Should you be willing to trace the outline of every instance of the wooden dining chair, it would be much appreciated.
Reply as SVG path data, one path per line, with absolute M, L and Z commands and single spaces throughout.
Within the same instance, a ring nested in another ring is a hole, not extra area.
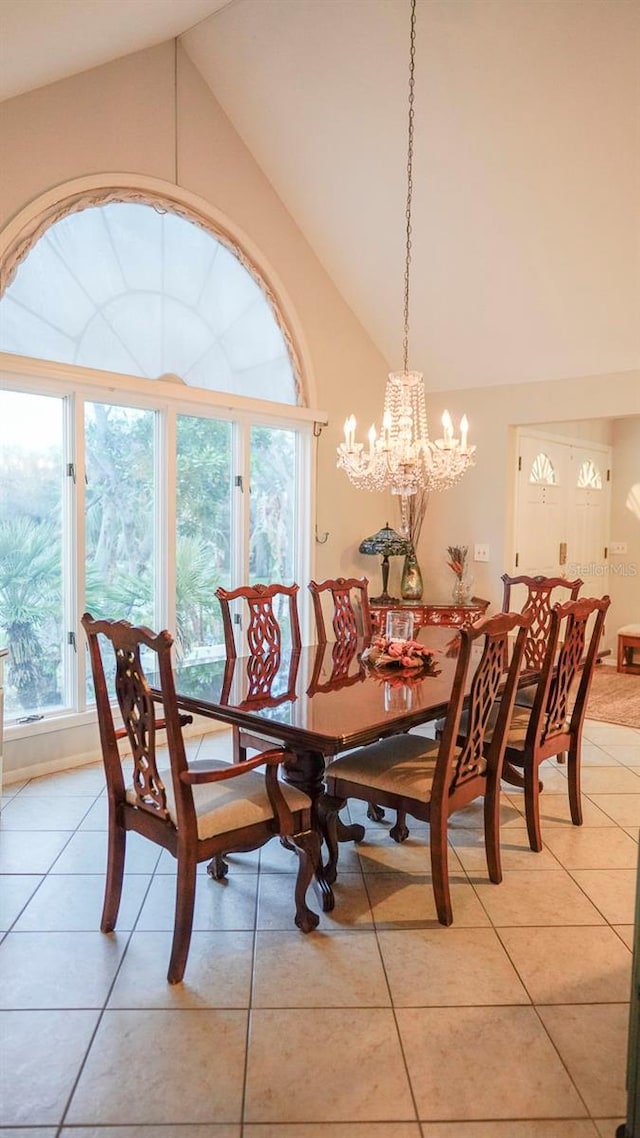
M 533 617 L 524 650 L 524 668 L 539 672 L 545 656 L 546 646 L 551 624 L 551 612 L 553 603 L 563 599 L 575 601 L 583 584 L 582 579 L 568 580 L 560 577 L 530 576 L 525 575 L 512 577 L 505 573 L 501 578 L 503 585 L 502 612 L 513 611 L 513 601 L 512 592 L 520 587 L 526 590 L 520 611 L 525 612 L 532 611 Z M 517 695 L 516 704 L 531 705 L 535 688 L 530 691 L 525 687 Z M 522 600 L 522 589 L 518 594 Z
M 532 707 L 515 707 L 506 741 L 503 777 L 508 783 L 524 787 L 525 809 L 530 848 L 538 853 L 542 849 L 539 799 L 542 786 L 539 779 L 539 766 L 546 759 L 565 752 L 568 756 L 567 771 L 569 798 L 572 823 L 582 825 L 580 776 L 582 731 L 591 683 L 610 597 L 584 598 L 554 605 L 551 611 L 550 624 L 540 676 Z M 572 706 L 574 681 L 579 683 Z M 591 630 L 586 626 L 593 616 Z
M 511 611 L 513 602 L 512 591 L 516 591 L 522 601 L 522 589 L 526 590 L 520 611 L 532 611 L 533 618 L 525 647 L 524 660 L 524 668 L 537 672 L 541 669 L 550 630 L 552 604 L 562 599 L 575 601 L 583 584 L 582 579 L 569 580 L 560 577 L 530 576 L 523 575 L 512 577 L 505 573 L 501 578 L 503 585 L 502 611 Z M 516 694 L 516 706 L 532 707 L 537 689 L 537 681 L 519 688 Z M 564 765 L 567 756 L 560 752 L 556 757 L 558 763 Z
M 316 927 L 320 918 L 306 905 L 306 892 L 320 857 L 319 835 L 311 828 L 311 801 L 305 793 L 279 779 L 277 773 L 287 754 L 280 747 L 272 749 L 237 767 L 215 759 L 187 764 L 171 660 L 172 637 L 167 630 L 157 634 L 124 621 L 96 620 L 87 612 L 82 619 L 89 647 L 108 800 L 108 856 L 101 931 L 110 933 L 116 926 L 123 883 L 127 831 L 133 831 L 168 850 L 177 862 L 174 932 L 167 978 L 172 985 L 183 979 L 191 938 L 198 862 L 214 860 L 212 876 L 221 877 L 227 872 L 222 854 L 259 848 L 274 836 L 284 836 L 299 856 L 295 888 L 295 924 L 305 933 Z M 124 728 L 116 728 L 105 675 L 102 646 L 112 649 L 115 659 L 115 692 Z M 132 771 L 125 781 L 119 743 L 131 751 Z M 153 692 L 142 664 L 146 657 L 154 685 Z
M 310 581 L 308 585 L 312 598 L 316 627 L 316 636 L 318 644 L 325 644 L 328 640 L 323 601 L 330 600 L 330 611 L 328 615 L 331 621 L 335 641 L 342 641 L 371 637 L 373 631 L 368 594 L 368 578 L 340 578 L 328 579 L 321 582 Z
M 326 644 L 328 639 L 323 602 L 330 599 L 330 617 L 336 643 L 352 643 L 360 637 L 370 639 L 373 634 L 373 628 L 368 596 L 368 578 L 345 578 L 341 577 L 320 582 L 310 581 L 308 587 L 312 596 L 318 644 Z M 367 808 L 367 816 L 371 821 L 380 822 L 385 818 L 385 811 L 378 803 L 370 802 Z M 404 824 L 404 820 L 401 816 L 396 822 L 394 832 L 399 833 Z
M 327 820 L 329 863 L 324 872 L 330 882 L 337 866 L 338 846 L 332 823 L 347 798 L 375 801 L 430 823 L 430 853 L 433 884 L 438 920 L 446 926 L 453 922 L 448 873 L 448 817 L 478 797 L 484 797 L 485 845 L 490 880 L 497 883 L 502 879 L 499 833 L 500 781 L 506 733 L 510 720 L 526 636 L 532 614 L 500 614 L 460 630 L 460 646 L 450 702 L 441 741 L 410 734 L 393 736 L 345 754 L 328 765 L 325 775 L 327 793 L 334 798 L 336 807 Z M 503 661 L 509 635 L 518 630 L 505 683 Z M 464 703 L 468 702 L 468 727 L 464 741 L 459 738 L 460 720 Z M 487 737 L 492 709 L 502 691 L 496 723 L 490 741 Z M 477 641 L 482 643 L 480 660 L 474 670 L 473 649 Z M 466 696 L 472 672 L 468 700 Z
M 287 585 L 277 583 L 243 586 L 230 590 L 219 587 L 215 594 L 221 606 L 227 660 L 235 659 L 238 654 L 238 645 L 245 645 L 250 655 L 254 657 L 272 656 L 279 659 L 283 644 L 283 631 L 287 631 L 291 651 L 299 653 L 301 648 L 301 635 L 297 604 L 298 584 Z M 248 749 L 260 751 L 275 744 L 267 735 L 263 736 L 244 731 L 234 726 L 232 730 L 233 762 L 246 762 Z M 238 600 L 244 603 L 244 612 L 237 613 L 239 633 L 237 640 L 234 631 L 232 604 Z

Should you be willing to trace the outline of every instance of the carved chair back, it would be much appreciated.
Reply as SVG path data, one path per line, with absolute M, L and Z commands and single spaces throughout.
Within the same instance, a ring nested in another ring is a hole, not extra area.
M 533 618 L 531 613 L 500 613 L 493 617 L 486 617 L 460 630 L 460 648 L 449 709 L 443 724 L 431 799 L 459 796 L 468 801 L 468 790 L 475 788 L 475 796 L 484 793 L 478 782 L 488 773 L 499 779 L 507 729 L 511 714 L 528 631 Z M 473 673 L 463 719 L 462 714 L 474 644 L 483 637 L 480 658 Z M 510 640 L 517 629 L 517 634 L 505 683 L 504 661 L 509 651 Z M 498 706 L 496 725 L 492 711 Z
M 585 598 L 556 604 L 551 611 L 550 630 L 540 680 L 531 713 L 527 734 L 527 748 L 544 748 L 548 754 L 558 753 L 548 749 L 560 734 L 566 742 L 566 735 L 575 736 L 584 721 L 587 699 L 606 613 L 610 603 L 609 596 L 601 598 Z M 580 678 L 572 708 L 573 686 L 580 671 Z M 594 613 L 595 617 L 589 632 L 588 623 Z
M 335 640 L 352 640 L 361 636 L 367 638 L 372 635 L 372 623 L 368 595 L 368 578 L 345 578 L 341 577 L 336 579 L 328 579 L 319 583 L 312 580 L 308 586 L 312 596 L 316 624 L 317 640 L 319 644 L 326 643 L 328 638 L 323 607 L 323 598 L 330 596 L 332 608 L 331 619 Z
M 239 598 L 245 601 L 248 614 L 245 632 L 246 644 L 251 655 L 260 656 L 269 653 L 279 654 L 282 646 L 283 628 L 287 624 L 291 648 L 298 652 L 302 644 L 297 606 L 298 585 L 268 584 L 258 584 L 250 586 L 241 586 L 233 590 L 227 590 L 221 587 L 216 590 L 222 612 L 226 654 L 229 659 L 237 656 L 236 641 L 234 636 L 231 603 Z
M 501 578 L 503 585 L 503 596 L 502 611 L 507 612 L 512 610 L 512 590 L 518 586 L 523 586 L 526 590 L 526 595 L 521 611 L 525 612 L 532 611 L 533 617 L 525 647 L 524 662 L 527 669 L 539 671 L 543 664 L 551 623 L 552 593 L 564 592 L 568 600 L 576 600 L 583 582 L 580 578 L 570 581 L 564 578 L 539 576 L 531 577 L 526 575 L 511 577 L 504 573 Z

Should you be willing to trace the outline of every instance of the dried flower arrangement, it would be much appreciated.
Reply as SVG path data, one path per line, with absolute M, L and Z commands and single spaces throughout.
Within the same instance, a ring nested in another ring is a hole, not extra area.
M 448 546 L 447 551 L 449 558 L 447 563 L 457 577 L 461 580 L 465 573 L 468 554 L 468 546 Z
M 414 494 L 405 499 L 406 518 L 402 519 L 406 527 L 406 532 L 411 543 L 414 553 L 416 552 L 429 500 L 429 491 L 425 490 L 419 490 Z

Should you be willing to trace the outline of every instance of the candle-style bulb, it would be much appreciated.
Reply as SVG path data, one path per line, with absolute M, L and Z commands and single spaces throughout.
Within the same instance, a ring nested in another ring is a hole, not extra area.
M 460 430 L 461 434 L 460 447 L 461 451 L 466 452 L 467 446 L 469 424 L 465 413 L 460 422 Z

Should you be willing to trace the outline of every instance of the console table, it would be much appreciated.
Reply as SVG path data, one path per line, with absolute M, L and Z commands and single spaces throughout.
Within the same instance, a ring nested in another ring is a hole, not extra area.
M 384 633 L 385 629 L 387 612 L 399 610 L 412 612 L 414 616 L 414 632 L 417 633 L 424 626 L 460 627 L 465 624 L 474 622 L 485 614 L 490 602 L 478 597 L 472 597 L 467 603 L 460 605 L 453 603 L 433 603 L 422 601 L 401 601 L 394 603 L 379 605 L 370 602 L 370 608 L 374 633 Z

